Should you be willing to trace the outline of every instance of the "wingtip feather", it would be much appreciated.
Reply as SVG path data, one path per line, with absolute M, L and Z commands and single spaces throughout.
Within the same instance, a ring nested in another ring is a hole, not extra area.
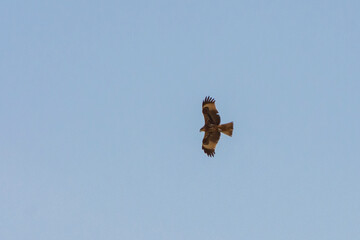
M 208 103 L 215 103 L 215 99 L 209 96 L 206 96 L 204 100 L 203 101 L 203 105 L 204 105 Z

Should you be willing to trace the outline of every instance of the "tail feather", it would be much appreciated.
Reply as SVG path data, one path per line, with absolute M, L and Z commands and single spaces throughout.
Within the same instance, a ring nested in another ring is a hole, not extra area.
M 221 130 L 221 132 L 229 136 L 232 136 L 233 130 L 233 122 L 231 122 L 229 123 L 220 125 L 219 127 Z

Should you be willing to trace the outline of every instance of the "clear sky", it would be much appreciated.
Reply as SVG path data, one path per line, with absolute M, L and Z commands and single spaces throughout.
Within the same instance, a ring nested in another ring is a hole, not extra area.
M 0 182 L 0 240 L 88 240 L 103 239 L 146 240 L 225 240 L 305 240 L 359 239 L 360 229 L 360 1 L 264 1 L 188 1 L 157 0 L 153 1 L 91 1 L 79 0 L 47 1 L 3 0 L 0 4 Z M 235 121 L 233 137 L 221 136 L 214 158 L 206 157 L 201 148 L 203 119 L 200 102 L 208 95 L 214 97 L 223 122 Z

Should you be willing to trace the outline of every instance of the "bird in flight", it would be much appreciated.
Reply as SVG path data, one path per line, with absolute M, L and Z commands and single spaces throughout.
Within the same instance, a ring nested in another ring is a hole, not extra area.
M 204 100 L 202 104 L 202 112 L 204 116 L 205 124 L 200 130 L 205 132 L 204 137 L 202 143 L 202 148 L 209 157 L 213 157 L 215 154 L 215 149 L 218 142 L 220 138 L 221 132 L 229 136 L 232 136 L 233 128 L 233 122 L 228 123 L 220 125 L 220 117 L 216 108 L 215 103 L 215 99 L 209 96 L 207 96 Z

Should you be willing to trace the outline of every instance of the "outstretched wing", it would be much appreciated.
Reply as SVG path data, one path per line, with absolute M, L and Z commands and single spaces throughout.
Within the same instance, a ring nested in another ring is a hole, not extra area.
M 218 142 L 220 138 L 220 132 L 205 132 L 205 133 L 202 144 L 202 148 L 204 151 L 209 157 L 213 157 L 215 154 L 215 149 Z
M 216 108 L 214 99 L 208 96 L 207 96 L 203 102 L 202 105 L 202 112 L 204 116 L 205 124 L 206 125 L 212 124 L 219 125 L 220 123 L 220 117 Z

